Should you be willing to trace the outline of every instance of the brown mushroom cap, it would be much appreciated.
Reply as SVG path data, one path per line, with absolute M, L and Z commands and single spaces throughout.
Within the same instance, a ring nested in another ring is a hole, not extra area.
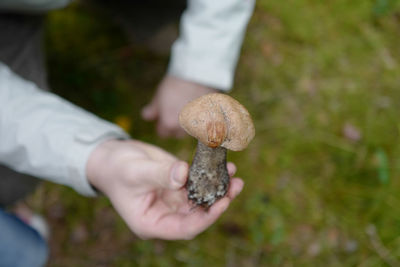
M 204 144 L 210 147 L 216 147 L 221 146 L 234 151 L 239 151 L 245 149 L 254 136 L 255 132 L 254 126 L 250 115 L 246 109 L 237 101 L 228 95 L 217 93 L 214 93 L 205 95 L 190 102 L 184 106 L 180 113 L 179 118 L 180 124 L 184 130 Z

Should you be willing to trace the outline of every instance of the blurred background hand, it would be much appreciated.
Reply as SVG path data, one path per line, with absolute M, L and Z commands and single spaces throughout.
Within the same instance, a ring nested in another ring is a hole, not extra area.
M 206 94 L 215 92 L 218 90 L 192 82 L 175 77 L 167 75 L 161 82 L 151 102 L 142 109 L 142 119 L 149 121 L 156 121 L 156 131 L 160 137 L 173 137 L 180 138 L 184 136 L 185 132 L 179 125 L 178 119 L 179 113 L 182 108 L 187 102 Z

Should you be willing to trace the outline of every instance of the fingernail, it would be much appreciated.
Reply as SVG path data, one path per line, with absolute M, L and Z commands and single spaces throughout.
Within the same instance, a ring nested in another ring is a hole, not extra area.
M 172 178 L 173 186 L 177 188 L 178 188 L 182 187 L 185 181 L 184 181 L 186 169 L 186 167 L 184 164 L 180 163 L 175 163 L 173 167 L 172 174 Z
M 237 192 L 236 191 L 233 197 L 234 198 L 236 198 L 242 191 L 244 186 L 244 182 L 242 181 L 241 180 L 242 184 L 238 189 Z

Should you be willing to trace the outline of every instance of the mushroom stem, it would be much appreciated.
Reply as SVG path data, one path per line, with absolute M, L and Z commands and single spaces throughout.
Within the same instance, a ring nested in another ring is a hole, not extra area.
M 226 161 L 227 149 L 223 147 L 210 148 L 199 141 L 197 147 L 197 149 L 192 164 L 190 168 L 188 181 L 186 187 L 188 191 L 188 198 L 194 202 L 197 205 L 203 206 L 207 208 L 211 206 L 215 201 L 223 197 L 227 192 L 230 179 L 226 165 Z

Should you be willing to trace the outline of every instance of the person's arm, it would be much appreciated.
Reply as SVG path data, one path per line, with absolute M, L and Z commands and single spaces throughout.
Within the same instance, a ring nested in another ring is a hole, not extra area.
M 117 140 L 127 138 L 126 134 L 118 127 L 98 118 L 91 114 L 50 93 L 41 91 L 32 83 L 22 79 L 13 73 L 8 67 L 0 63 L 0 161 L 14 169 L 58 183 L 70 186 L 80 193 L 89 196 L 95 195 L 92 185 L 108 197 L 115 208 L 133 232 L 142 238 L 183 239 L 191 239 L 216 221 L 242 189 L 243 181 L 238 178 L 232 178 L 228 194 L 218 201 L 207 211 L 200 209 L 194 212 L 184 187 L 188 174 L 188 164 L 179 160 L 172 155 L 159 148 L 142 142 L 131 140 Z M 236 167 L 232 164 L 227 165 L 231 177 L 234 173 Z
M 254 8 L 255 0 L 188 0 L 188 6 L 182 17 L 179 37 L 172 47 L 172 53 L 168 73 L 170 75 L 218 89 L 223 90 L 229 90 L 232 86 L 235 69 L 247 24 Z
M 158 87 L 153 99 L 142 111 L 142 117 L 146 120 L 157 120 L 157 131 L 159 135 L 164 137 L 171 136 L 180 137 L 184 135 L 184 131 L 180 127 L 178 121 L 178 115 L 181 108 L 188 102 L 207 93 L 216 92 L 216 89 L 228 91 L 232 88 L 234 73 L 247 24 L 254 8 L 255 0 L 189 0 L 187 9 L 182 16 L 180 27 L 180 36 L 172 47 L 170 63 L 167 74 Z
M 24 80 L 11 71 L 6 65 L 0 63 L 0 162 L 18 171 L 46 179 L 61 184 L 68 185 L 80 193 L 87 196 L 96 195 L 87 180 L 85 170 L 88 157 L 94 148 L 100 143 L 108 139 L 127 138 L 127 134 L 118 127 L 99 118 L 72 104 L 53 94 L 38 89 L 34 83 Z

